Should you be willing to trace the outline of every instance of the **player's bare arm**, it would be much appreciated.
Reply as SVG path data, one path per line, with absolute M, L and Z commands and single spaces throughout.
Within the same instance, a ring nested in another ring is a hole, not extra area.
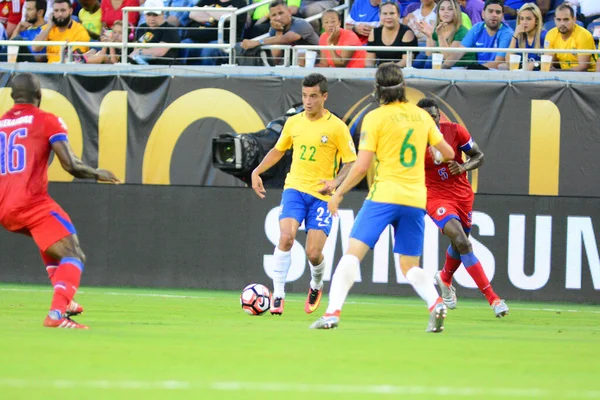
M 351 162 L 344 164 L 335 179 L 331 180 L 321 180 L 320 183 L 324 184 L 324 187 L 318 191 L 320 194 L 327 195 L 331 195 L 336 188 L 340 186 L 340 185 L 344 180 L 348 174 L 354 162 Z
M 465 163 L 461 164 L 453 160 L 448 163 L 449 168 L 450 172 L 454 175 L 459 175 L 468 171 L 472 170 L 477 169 L 483 165 L 484 161 L 484 154 L 474 141 L 470 150 L 466 152 L 466 153 L 469 158 Z
M 340 185 L 328 203 L 328 209 L 332 215 L 337 216 L 337 212 L 344 195 L 362 181 L 366 175 L 371 164 L 375 153 L 367 150 L 359 150 L 357 160 L 351 166 L 347 176 Z
M 252 187 L 256 194 L 261 198 L 265 198 L 266 191 L 264 188 L 262 180 L 260 175 L 268 170 L 280 161 L 283 156 L 284 156 L 285 152 L 272 148 L 267 154 L 261 162 L 253 171 L 251 175 Z
M 440 161 L 445 162 L 449 160 L 451 160 L 455 157 L 455 153 L 452 147 L 444 140 L 442 140 L 442 141 L 434 146 L 431 147 L 433 147 L 438 151 L 441 153 L 442 159 L 438 161 Z M 436 159 L 438 158 L 434 156 L 435 160 Z
M 76 178 L 85 179 L 95 179 L 99 181 L 113 183 L 122 183 L 111 171 L 100 169 L 96 169 L 89 166 L 82 162 L 74 153 L 70 145 L 67 141 L 57 141 L 52 144 L 52 149 L 60 160 L 62 168 Z

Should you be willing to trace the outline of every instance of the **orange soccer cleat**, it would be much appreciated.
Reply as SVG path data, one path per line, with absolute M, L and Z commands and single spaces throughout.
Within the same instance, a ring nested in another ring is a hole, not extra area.
M 308 294 L 306 299 L 304 308 L 306 313 L 309 314 L 317 310 L 318 306 L 319 307 L 322 295 L 322 289 L 315 289 L 309 288 Z

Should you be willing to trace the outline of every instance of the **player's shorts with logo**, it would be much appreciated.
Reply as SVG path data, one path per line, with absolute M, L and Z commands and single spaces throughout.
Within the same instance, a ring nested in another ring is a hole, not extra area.
M 470 201 L 465 202 L 453 201 L 446 199 L 428 199 L 427 206 L 427 212 L 437 226 L 442 230 L 448 221 L 452 219 L 458 220 L 461 224 L 465 232 L 468 233 L 471 231 L 472 223 L 472 202 Z
M 294 189 L 287 189 L 283 191 L 281 203 L 281 209 L 279 219 L 292 218 L 296 220 L 301 224 L 304 222 L 306 231 L 313 229 L 316 230 L 323 230 L 327 236 L 330 234 L 332 217 L 327 207 L 327 202 L 326 202 L 311 195 Z
M 47 199 L 27 209 L 16 212 L 7 213 L 0 222 L 7 230 L 31 236 L 40 250 L 44 252 L 52 245 L 67 236 L 73 234 L 77 234 L 75 228 L 68 215 L 56 202 L 51 199 Z
M 357 215 L 351 232 L 350 237 L 359 240 L 364 243 L 373 248 L 384 230 L 389 225 L 393 225 L 395 241 L 394 248 L 394 253 L 410 256 L 420 256 L 423 250 L 425 218 L 425 210 L 414 207 L 396 204 L 376 202 L 369 200 L 365 200 L 362 207 Z

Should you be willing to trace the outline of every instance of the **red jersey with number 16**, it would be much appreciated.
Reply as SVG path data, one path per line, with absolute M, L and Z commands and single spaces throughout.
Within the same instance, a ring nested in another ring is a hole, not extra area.
M 17 104 L 0 118 L 0 223 L 9 230 L 20 228 L 21 220 L 17 215 L 51 200 L 47 192 L 48 181 L 47 172 L 52 143 L 63 140 L 67 140 L 67 128 L 62 120 L 50 113 L 43 111 L 31 104 Z
M 473 201 L 474 195 L 466 173 L 461 174 L 456 176 L 451 174 L 447 164 L 435 162 L 429 151 L 427 151 L 425 159 L 426 181 L 428 201 L 440 199 L 444 199 L 461 201 Z M 440 122 L 440 130 L 448 144 L 452 147 L 455 152 L 454 162 L 463 163 L 461 152 L 469 151 L 472 147 L 473 143 L 472 139 L 468 131 L 463 127 L 455 123 L 447 122 Z

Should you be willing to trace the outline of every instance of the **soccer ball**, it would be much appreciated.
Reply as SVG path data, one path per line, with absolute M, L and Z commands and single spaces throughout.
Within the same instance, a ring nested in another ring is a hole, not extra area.
M 265 286 L 261 284 L 253 283 L 244 288 L 240 297 L 241 308 L 247 313 L 251 315 L 261 315 L 270 309 L 271 303 L 271 297 L 269 289 Z

